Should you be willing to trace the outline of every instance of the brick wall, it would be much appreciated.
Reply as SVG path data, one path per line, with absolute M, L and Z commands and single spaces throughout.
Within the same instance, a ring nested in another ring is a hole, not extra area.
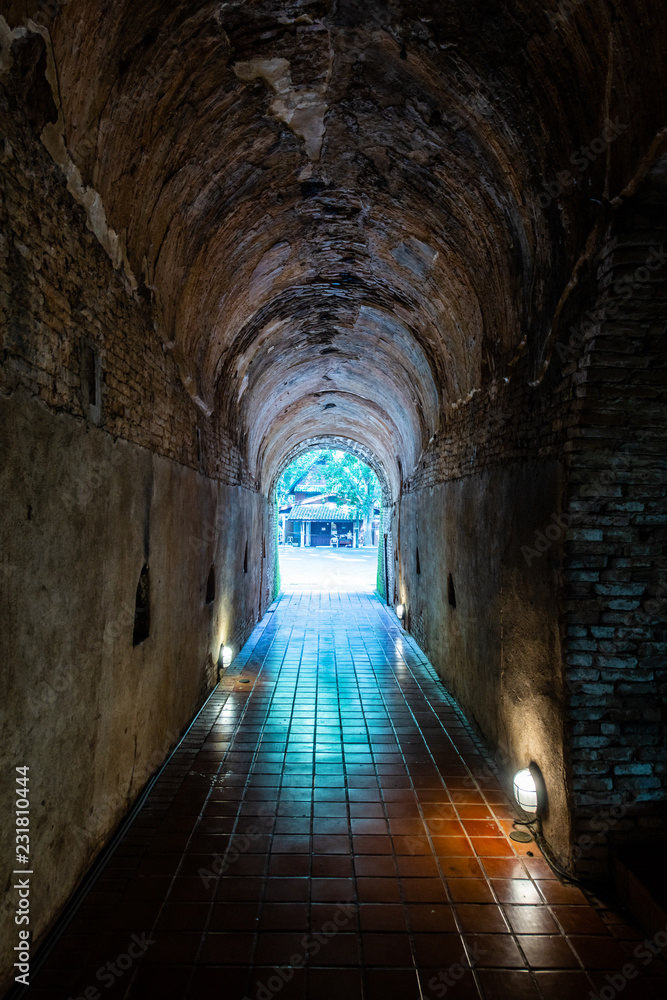
M 568 486 L 541 509 L 542 528 L 525 528 L 521 548 L 527 583 L 546 557 L 561 567 L 561 586 L 558 613 L 563 643 L 563 679 L 568 701 L 565 724 L 567 778 L 574 831 L 573 861 L 582 875 L 599 876 L 607 873 L 608 841 L 666 828 L 665 709 L 667 646 L 667 522 L 665 450 L 667 359 L 667 199 L 650 178 L 636 197 L 614 216 L 603 249 L 588 266 L 562 314 L 550 368 L 537 385 L 527 353 L 462 406 L 446 409 L 444 425 L 403 490 L 403 498 L 432 495 L 439 485 L 474 477 L 491 468 L 523 466 L 531 459 L 558 461 Z M 400 567 L 414 597 L 408 626 L 423 648 L 433 644 L 433 623 L 429 623 L 429 595 L 419 596 L 411 550 Z M 486 609 L 478 608 L 480 624 Z
M 605 838 L 620 839 L 667 829 L 667 788 L 665 736 L 665 695 L 667 691 L 667 587 L 664 582 L 667 559 L 666 451 L 667 309 L 667 202 L 649 183 L 637 199 L 621 213 L 617 233 L 599 262 L 602 309 L 562 355 L 575 386 L 577 419 L 568 449 L 569 484 L 566 506 L 569 523 L 564 557 L 563 604 L 565 618 L 572 778 L 575 820 L 575 852 L 581 872 L 597 876 L 607 869 Z
M 10 82 L 0 89 L 0 116 L 3 122 L 0 149 L 0 323 L 3 364 L 0 374 L 0 391 L 9 395 L 18 388 L 36 396 L 51 408 L 91 420 L 113 436 L 123 438 L 230 485 L 256 486 L 247 472 L 237 442 L 214 413 L 210 419 L 200 412 L 184 389 L 172 354 L 164 349 L 155 327 L 149 295 L 133 292 L 122 271 L 113 269 L 103 248 L 86 225 L 85 211 L 69 196 L 64 177 L 32 130 L 25 106 Z M 100 413 L 90 413 L 85 348 L 94 352 L 101 399 Z

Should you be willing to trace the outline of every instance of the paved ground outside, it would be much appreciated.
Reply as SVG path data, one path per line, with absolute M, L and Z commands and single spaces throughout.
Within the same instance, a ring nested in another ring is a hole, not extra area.
M 259 624 L 179 748 L 28 994 L 34 1000 L 103 996 L 112 1000 L 413 1000 L 638 1000 L 667 997 L 665 963 L 640 943 L 643 936 L 620 912 L 558 880 L 534 843 L 518 844 L 508 839 L 515 811 L 484 749 L 416 644 L 402 631 L 398 619 L 370 594 L 312 592 L 285 594 Z
M 287 594 L 303 590 L 371 593 L 376 589 L 378 549 L 374 547 L 354 549 L 350 548 L 306 547 L 302 548 L 283 545 L 279 547 L 281 587 Z

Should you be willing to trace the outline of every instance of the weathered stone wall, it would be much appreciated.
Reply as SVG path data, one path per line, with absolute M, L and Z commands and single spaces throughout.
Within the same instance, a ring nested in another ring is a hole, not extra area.
M 160 765 L 217 679 L 220 643 L 238 650 L 267 602 L 267 562 L 261 546 L 269 531 L 268 505 L 247 476 L 238 444 L 216 417 L 200 413 L 184 387 L 172 354 L 163 348 L 149 300 L 136 294 L 121 270 L 115 270 L 34 129 L 25 102 L 11 79 L 0 95 L 3 134 L 0 138 L 0 319 L 3 359 L 0 387 L 0 520 L 2 525 L 0 727 L 4 767 L 1 780 L 3 815 L 12 814 L 14 765 L 29 765 L 31 784 L 32 933 L 37 942 L 151 774 Z M 9 888 L 14 833 L 5 822 L 0 840 L 4 900 L 1 934 L 3 962 L 16 942 Z M 136 589 L 143 565 L 150 569 L 150 623 L 148 639 L 133 646 Z M 213 566 L 215 596 L 207 603 L 207 579 Z
M 543 824 L 549 843 L 563 862 L 570 862 L 571 827 L 559 602 L 560 547 L 556 546 L 533 566 L 528 566 L 522 548 L 558 509 L 564 481 L 564 463 L 555 445 L 544 459 L 526 457 L 539 451 L 530 437 L 531 415 L 525 403 L 533 393 L 533 438 L 557 439 L 550 424 L 541 427 L 534 421 L 545 393 L 517 380 L 515 393 L 504 389 L 505 410 L 488 411 L 483 392 L 457 420 L 469 424 L 468 432 L 441 442 L 438 451 L 425 457 L 422 474 L 402 497 L 394 523 L 397 563 L 395 600 L 407 603 L 407 625 L 467 714 L 493 748 L 509 785 L 513 771 L 534 761 L 541 769 L 549 792 L 549 809 Z M 512 421 L 525 429 L 523 439 L 513 432 Z M 493 411 L 493 421 L 483 418 Z
M 609 839 L 665 829 L 665 557 L 667 510 L 665 502 L 665 284 L 667 276 L 665 199 L 652 179 L 610 220 L 602 249 L 582 271 L 582 279 L 554 327 L 550 364 L 542 381 L 533 375 L 534 363 L 526 354 L 502 377 L 447 414 L 446 423 L 404 488 L 394 527 L 397 574 L 394 600 L 408 603 L 409 627 L 467 712 L 496 751 L 509 780 L 512 770 L 533 760 L 542 768 L 551 795 L 545 833 L 562 861 L 589 877 L 607 874 Z M 448 577 L 452 574 L 457 609 L 448 604 Z

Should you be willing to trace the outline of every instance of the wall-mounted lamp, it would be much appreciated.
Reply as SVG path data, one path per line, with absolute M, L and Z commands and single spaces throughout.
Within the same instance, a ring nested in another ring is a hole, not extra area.
M 219 657 L 219 661 L 223 667 L 227 667 L 231 664 L 232 660 L 232 651 L 231 647 L 225 645 L 221 645 L 220 650 Z
M 396 615 L 400 620 L 404 620 L 406 612 L 406 608 L 405 604 L 399 604 L 396 608 Z
M 516 800 L 520 807 L 527 813 L 537 814 L 538 805 L 537 787 L 533 775 L 528 767 L 519 771 L 514 775 L 513 782 L 513 789 Z
M 513 790 L 517 803 L 525 813 L 533 815 L 542 814 L 546 811 L 547 797 L 546 788 L 542 774 L 539 768 L 535 763 L 531 763 L 529 767 L 519 770 L 513 777 Z

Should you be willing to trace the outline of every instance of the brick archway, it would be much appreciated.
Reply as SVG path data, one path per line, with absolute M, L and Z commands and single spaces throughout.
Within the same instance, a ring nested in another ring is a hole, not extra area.
M 358 458 L 371 468 L 377 476 L 380 483 L 383 507 L 391 507 L 393 500 L 393 493 L 389 479 L 383 465 L 374 453 L 367 447 L 357 442 L 345 437 L 333 435 L 319 435 L 308 438 L 288 451 L 282 459 L 273 475 L 268 492 L 269 501 L 275 503 L 275 490 L 281 475 L 289 465 L 302 455 L 311 450 L 318 449 L 332 449 L 344 451 Z

